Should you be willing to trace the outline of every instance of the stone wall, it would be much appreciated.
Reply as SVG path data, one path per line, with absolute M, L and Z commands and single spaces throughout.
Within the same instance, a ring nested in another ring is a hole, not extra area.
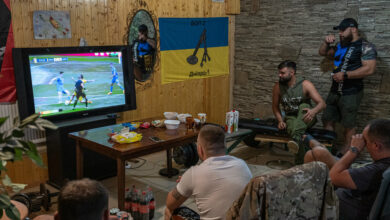
M 331 84 L 330 75 L 332 67 L 332 62 L 318 55 L 318 49 L 326 35 L 331 33 L 338 34 L 333 28 L 345 17 L 354 17 L 358 22 L 361 35 L 371 42 L 375 44 L 378 52 L 377 68 L 375 74 L 365 79 L 365 94 L 360 108 L 358 124 L 360 128 L 371 119 L 379 117 L 390 117 L 390 28 L 388 24 L 390 12 L 390 1 L 381 1 L 363 0 L 357 1 L 342 0 L 241 0 L 241 13 L 236 18 L 235 82 L 233 95 L 234 99 L 233 106 L 240 111 L 240 116 L 247 117 L 263 117 L 272 114 L 271 104 L 272 100 L 272 87 L 278 79 L 277 72 L 277 66 L 282 60 L 289 59 L 297 62 L 298 69 L 296 73 L 313 82 L 325 100 Z

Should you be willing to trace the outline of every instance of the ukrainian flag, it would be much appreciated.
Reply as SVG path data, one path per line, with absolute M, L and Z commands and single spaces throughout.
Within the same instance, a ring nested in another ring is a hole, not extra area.
M 181 81 L 188 79 L 195 79 L 218 76 L 229 73 L 228 54 L 228 17 L 218 17 L 216 18 L 159 18 L 160 41 L 161 61 L 162 83 L 163 84 Z

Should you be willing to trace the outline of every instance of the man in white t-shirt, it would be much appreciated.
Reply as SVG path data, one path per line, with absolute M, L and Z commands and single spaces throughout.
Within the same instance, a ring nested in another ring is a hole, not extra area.
M 204 125 L 199 133 L 197 143 L 197 149 L 199 157 L 203 162 L 201 164 L 192 167 L 185 172 L 174 189 L 168 194 L 166 202 L 165 219 L 170 219 L 174 210 L 178 208 L 192 195 L 194 196 L 198 210 L 201 219 L 224 219 L 227 210 L 238 197 L 252 177 L 251 172 L 244 161 L 233 156 L 225 155 L 226 150 L 225 143 L 225 133 L 221 127 L 213 125 Z

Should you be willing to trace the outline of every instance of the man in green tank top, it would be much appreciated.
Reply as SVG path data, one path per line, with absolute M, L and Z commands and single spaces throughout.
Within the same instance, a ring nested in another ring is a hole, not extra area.
M 295 154 L 295 160 L 296 164 L 302 164 L 305 151 L 302 141 L 302 137 L 307 129 L 315 124 L 316 120 L 316 115 L 325 108 L 326 104 L 314 86 L 311 82 L 300 77 L 296 77 L 296 63 L 292 61 L 286 60 L 278 65 L 279 82 L 275 83 L 273 90 L 272 106 L 273 112 L 278 122 L 278 129 L 281 130 L 287 129 L 288 135 L 295 141 L 290 141 L 288 144 L 289 151 Z M 279 106 L 282 105 L 285 115 L 284 120 Z M 311 99 L 315 102 L 316 106 L 312 108 Z

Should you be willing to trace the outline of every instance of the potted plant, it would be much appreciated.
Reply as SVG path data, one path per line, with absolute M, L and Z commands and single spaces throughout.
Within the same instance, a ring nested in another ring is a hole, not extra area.
M 15 161 L 22 160 L 24 154 L 37 165 L 43 167 L 43 162 L 38 152 L 35 144 L 30 141 L 23 140 L 25 128 L 32 128 L 42 130 L 46 128 L 56 129 L 56 126 L 47 120 L 40 118 L 38 114 L 34 114 L 20 122 L 18 118 L 14 118 L 13 127 L 10 129 L 0 133 L 0 173 L 2 177 L 0 180 L 0 218 L 2 217 L 4 212 L 11 219 L 19 220 L 20 216 L 19 212 L 11 202 L 8 192 L 11 190 L 17 192 L 23 189 L 27 185 L 21 184 L 13 183 L 6 173 L 6 165 L 8 161 L 14 162 Z M 0 127 L 4 124 L 8 117 L 0 117 Z

